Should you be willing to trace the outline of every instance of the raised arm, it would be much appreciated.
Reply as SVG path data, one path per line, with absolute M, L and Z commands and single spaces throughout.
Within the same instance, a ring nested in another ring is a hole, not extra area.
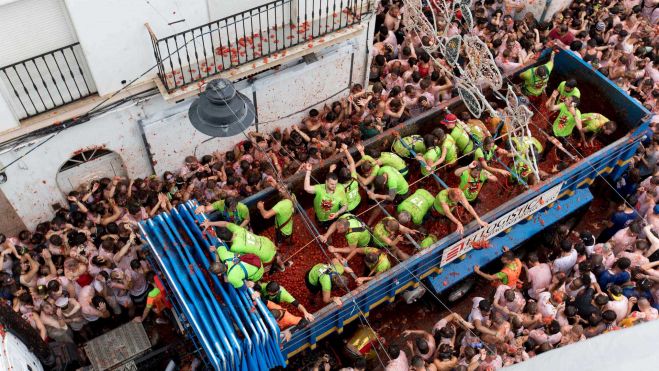
M 314 194 L 316 193 L 315 187 L 311 186 L 311 181 L 310 181 L 312 166 L 309 162 L 304 165 L 305 172 L 304 185 L 304 189 L 307 193 Z

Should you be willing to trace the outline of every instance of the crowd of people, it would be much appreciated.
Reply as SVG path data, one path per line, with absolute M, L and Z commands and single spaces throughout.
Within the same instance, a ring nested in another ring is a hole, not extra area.
M 299 172 L 305 173 L 304 191 L 312 195 L 320 242 L 331 244 L 333 234 L 344 234 L 348 247 L 328 246 L 334 259 L 311 266 L 304 276 L 309 296 L 341 304 L 338 292 L 347 287 L 351 258 L 361 254 L 366 265 L 364 276 L 354 278 L 360 286 L 410 255 L 400 247 L 406 236 L 413 236 L 421 249 L 442 238 L 425 232 L 422 224 L 429 219 L 442 220 L 462 234 L 464 219 L 456 211 L 464 209 L 479 225 L 487 225 L 473 208 L 483 185 L 507 179 L 530 185 L 543 180 L 549 174 L 532 171 L 532 158 L 542 162 L 550 152 L 573 161 L 569 141 L 574 135 L 581 146 L 590 146 L 597 135 L 611 135 L 618 126 L 598 112 L 582 113 L 579 109 L 581 92 L 575 79 L 564 81 L 552 92 L 547 92 L 555 51 L 546 63 L 520 74 L 520 90 L 532 104 L 541 102 L 557 116 L 543 138 L 523 137 L 511 145 L 499 137 L 506 132 L 506 121 L 495 114 L 479 120 L 467 113 L 445 113 L 440 125 L 424 135 L 397 136 L 391 146 L 365 149 L 360 143 L 457 95 L 454 80 L 434 63 L 445 63 L 440 53 L 429 54 L 421 47 L 434 41 L 430 37 L 407 30 L 402 24 L 403 2 L 382 0 L 378 5 L 373 57 L 369 70 L 369 86 L 353 85 L 348 97 L 311 111 L 299 125 L 267 134 L 252 132 L 231 150 L 200 157 L 188 156 L 179 170 L 141 179 L 105 178 L 83 185 L 68 195 L 69 204 L 52 219 L 14 237 L 0 236 L 0 294 L 46 340 L 78 343 L 127 320 L 167 322 L 165 290 L 147 262 L 136 223 L 193 198 L 201 205 L 197 212 L 217 212 L 221 221 L 205 222 L 227 245 L 214 248 L 216 259 L 210 270 L 237 288 L 247 284 L 256 288 L 284 331 L 314 320 L 314 316 L 274 279 L 263 281 L 267 269 L 272 279 L 289 265 L 278 252 L 280 246 L 292 243 L 295 198 L 280 180 Z M 658 317 L 659 271 L 654 269 L 659 253 L 659 207 L 654 205 L 659 191 L 659 176 L 655 176 L 659 141 L 651 132 L 631 171 L 620 180 L 615 192 L 625 198 L 601 235 L 578 230 L 579 240 L 571 243 L 572 230 L 558 227 L 544 250 L 532 253 L 522 262 L 511 251 L 502 255 L 503 271 L 488 275 L 475 266 L 475 273 L 498 284 L 492 298 L 477 298 L 468 319 L 453 314 L 443 319 L 430 331 L 417 330 L 404 333 L 405 347 L 391 346 L 389 370 L 485 368 L 513 364 L 550 349 Z M 538 22 L 519 0 L 473 1 L 474 31 L 487 45 L 504 74 L 538 58 L 544 48 L 556 46 L 573 51 L 654 112 L 656 108 L 657 61 L 655 28 L 659 13 L 654 1 L 574 1 L 549 22 Z M 250 209 L 239 200 L 268 187 L 277 188 L 281 198 L 271 209 L 259 202 L 255 207 L 264 219 L 275 219 L 275 242 L 251 231 Z M 457 176 L 459 185 L 434 194 L 420 187 L 413 192 L 408 181 L 409 168 L 418 165 L 424 177 L 442 168 L 443 176 Z M 346 161 L 332 168 L 322 183 L 312 184 L 311 168 L 340 152 Z M 363 202 L 381 205 L 391 216 L 382 216 L 376 207 L 365 222 L 352 213 Z M 449 36 L 465 32 L 459 18 L 447 27 Z M 348 148 L 356 147 L 358 160 Z

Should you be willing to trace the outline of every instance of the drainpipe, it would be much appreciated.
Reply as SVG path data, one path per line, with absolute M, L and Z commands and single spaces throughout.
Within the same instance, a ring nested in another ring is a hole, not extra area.
M 151 174 L 153 174 L 160 175 L 155 173 L 154 160 L 151 150 L 151 146 L 147 140 L 143 125 L 144 123 L 142 119 L 138 119 L 140 120 L 137 120 L 137 125 L 140 131 L 142 140 L 146 153 L 147 156 L 149 160 L 149 164 L 151 172 Z
M 544 9 L 540 18 L 540 21 L 545 21 L 545 17 L 548 9 L 552 2 L 552 0 L 546 0 Z
M 366 90 L 367 85 L 368 87 L 370 72 L 371 50 L 370 46 L 372 42 L 371 28 L 371 24 L 375 22 L 375 10 L 376 9 L 372 8 L 371 19 L 370 18 L 367 25 L 366 36 L 366 51 L 364 61 L 364 65 L 363 69 L 364 73 L 364 77 L 362 85 Z

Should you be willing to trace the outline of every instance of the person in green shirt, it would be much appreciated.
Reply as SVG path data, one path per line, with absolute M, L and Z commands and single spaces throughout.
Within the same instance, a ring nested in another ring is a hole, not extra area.
M 424 239 L 420 242 L 419 243 L 419 247 L 420 245 L 421 249 L 425 249 L 435 244 L 439 239 L 436 235 L 432 234 L 428 234 L 423 232 L 420 228 L 420 234 L 425 235 Z
M 483 170 L 480 163 L 475 161 L 468 165 L 455 170 L 454 174 L 460 178 L 460 182 L 459 187 L 462 191 L 469 202 L 473 202 L 477 200 L 478 195 L 484 183 L 487 181 L 497 182 L 498 180 L 496 177 L 485 170 Z
M 557 88 L 551 95 L 550 100 L 556 104 L 562 103 L 566 102 L 568 98 L 575 97 L 579 98 L 581 97 L 579 89 L 576 87 L 577 83 L 575 79 L 572 78 L 566 81 L 562 81 Z
M 377 161 L 380 166 L 390 166 L 394 168 L 400 172 L 403 176 L 407 176 L 409 172 L 408 166 L 404 159 L 397 154 L 393 152 L 382 151 L 380 154 Z
M 324 184 L 319 184 L 311 186 L 310 180 L 312 165 L 307 163 L 305 167 L 306 172 L 304 182 L 304 190 L 308 193 L 315 195 L 313 204 L 317 221 L 322 227 L 327 228 L 331 222 L 347 210 L 348 206 L 344 186 L 338 183 L 338 178 L 336 174 L 332 173 L 328 173 Z
M 486 136 L 491 136 L 489 130 L 485 124 L 480 120 L 472 117 L 469 111 L 464 111 L 460 113 L 460 118 L 463 123 L 465 123 L 470 133 L 478 142 L 483 142 Z
M 581 120 L 584 132 L 590 135 L 588 142 L 590 146 L 593 146 L 595 137 L 597 134 L 602 133 L 607 136 L 611 135 L 615 132 L 617 128 L 617 124 L 613 121 L 610 120 L 603 115 L 599 113 L 582 113 L 581 116 Z
M 255 258 L 249 261 L 241 260 L 240 254 L 229 251 L 223 246 L 215 247 L 215 262 L 211 265 L 209 270 L 216 275 L 220 275 L 235 288 L 242 288 L 246 281 L 257 282 L 262 278 L 264 271 L 262 263 Z
M 285 288 L 281 286 L 275 281 L 272 281 L 265 283 L 259 283 L 259 292 L 264 300 L 271 301 L 277 304 L 289 304 L 297 308 L 309 322 L 313 322 L 315 319 L 313 315 L 307 311 L 307 309 L 292 296 Z
M 427 213 L 433 205 L 435 197 L 429 192 L 423 188 L 419 188 L 414 193 L 399 204 L 397 208 L 399 222 L 404 225 L 411 221 L 416 225 L 420 225 L 423 221 Z
M 373 230 L 373 241 L 376 246 L 387 248 L 396 256 L 401 260 L 406 260 L 410 256 L 398 248 L 398 244 L 403 240 L 403 235 L 408 234 L 416 235 L 419 231 L 402 226 L 394 217 L 385 217 L 377 223 Z
M 347 289 L 348 279 L 342 274 L 345 272 L 353 272 L 350 268 L 343 265 L 337 258 L 333 258 L 330 264 L 326 263 L 320 263 L 313 266 L 305 275 L 305 283 L 307 288 L 311 294 L 311 300 L 313 301 L 318 293 L 322 291 L 322 299 L 323 303 L 328 303 L 332 301 L 339 306 L 343 305 L 340 297 L 332 296 L 332 291 L 336 289 Z
M 364 255 L 364 261 L 368 274 L 367 276 L 357 278 L 356 282 L 358 286 L 375 278 L 377 274 L 385 272 L 391 268 L 391 263 L 388 257 L 387 252 L 377 248 L 371 247 L 364 247 L 356 249 L 342 248 L 337 248 L 330 245 L 329 251 L 333 253 L 349 253 L 345 260 L 348 261 L 357 254 L 361 254 Z
M 355 165 L 355 167 L 360 167 L 365 177 L 360 177 L 359 180 L 365 185 L 369 185 L 377 174 L 379 170 L 380 166 L 390 166 L 396 169 L 405 177 L 409 173 L 407 164 L 404 159 L 397 154 L 392 152 L 382 151 L 374 148 L 368 150 L 368 154 L 364 153 L 364 148 L 361 144 L 357 144 L 356 147 L 362 157 Z
M 447 218 L 456 225 L 456 231 L 462 235 L 464 232 L 464 228 L 462 223 L 454 216 L 452 212 L 455 207 L 460 204 L 474 217 L 478 224 L 484 227 L 488 227 L 488 223 L 484 222 L 469 203 L 461 189 L 457 188 L 448 188 L 450 189 L 445 189 L 439 192 L 435 198 L 433 206 L 433 214 L 436 216 L 441 216 Z
M 409 149 L 411 148 L 416 154 L 421 154 L 425 153 L 426 149 L 423 139 L 420 135 L 413 134 L 409 136 L 404 137 L 396 136 L 392 144 L 391 148 L 393 152 L 404 158 L 411 158 L 413 157 Z
M 552 104 L 550 100 L 547 101 L 547 107 L 550 111 L 559 112 L 552 126 L 553 136 L 557 138 L 565 148 L 567 145 L 567 138 L 572 134 L 575 127 L 577 128 L 582 143 L 586 144 L 585 137 L 581 121 L 581 114 L 578 108 L 579 102 L 579 98 L 573 96 L 567 99 L 566 103 Z M 555 145 L 552 141 L 547 141 L 544 157 Z M 557 152 L 559 159 L 561 156 L 561 152 Z
M 510 138 L 511 141 L 516 151 L 523 154 L 527 153 L 528 150 L 533 147 L 538 154 L 542 153 L 544 149 L 540 141 L 532 136 L 524 136 L 520 137 L 514 137 Z
M 557 51 L 553 50 L 551 54 L 550 61 L 545 64 L 525 70 L 519 76 L 522 80 L 522 90 L 523 94 L 530 98 L 537 98 L 541 96 L 546 88 L 549 77 L 554 65 L 554 57 Z
M 358 179 L 363 185 L 368 185 L 377 174 L 379 170 L 379 164 L 377 160 L 380 154 L 379 150 L 373 149 L 369 149 L 367 154 L 362 144 L 356 144 L 356 148 L 360 154 L 361 158 L 355 165 L 355 166 L 360 168 L 361 171 L 364 176 L 359 176 Z
M 275 216 L 275 237 L 277 244 L 282 244 L 284 243 L 290 246 L 292 245 L 293 221 L 294 209 L 294 195 L 290 194 L 285 185 L 279 184 L 276 187 L 279 193 L 280 199 L 271 209 L 267 210 L 265 209 L 263 201 L 257 202 L 257 208 L 264 219 L 269 219 Z
M 483 169 L 491 173 L 497 173 L 507 177 L 510 173 L 506 170 L 493 167 L 493 160 L 498 157 L 512 157 L 513 155 L 506 150 L 497 146 L 494 140 L 491 136 L 486 136 L 480 146 L 474 152 L 474 161 L 478 162 Z
M 470 136 L 468 131 L 466 129 L 467 127 L 465 123 L 459 122 L 457 116 L 449 112 L 441 122 L 449 131 L 449 135 L 454 141 L 457 147 L 461 154 L 470 153 L 473 149 L 473 143 Z
M 195 211 L 196 214 L 204 213 L 208 213 L 216 210 L 220 215 L 220 219 L 229 222 L 248 228 L 250 221 L 249 209 L 244 203 L 240 202 L 234 197 L 228 197 L 225 199 L 216 201 L 209 205 L 205 206 L 199 206 Z
M 201 225 L 202 229 L 213 227 L 219 227 L 217 230 L 217 237 L 231 247 L 228 250 L 233 253 L 246 254 L 253 254 L 259 257 L 265 265 L 272 263 L 271 272 L 275 269 L 283 272 L 285 269 L 283 262 L 277 253 L 277 249 L 274 243 L 266 237 L 257 235 L 244 228 L 232 223 L 221 221 L 214 221 L 206 220 Z
M 330 226 L 325 234 L 319 237 L 320 242 L 327 243 L 335 232 L 337 232 L 344 235 L 347 242 L 350 248 L 354 249 L 358 247 L 363 247 L 368 245 L 371 239 L 371 234 L 366 225 L 362 221 L 352 214 L 347 213 L 342 215 Z
M 389 166 L 381 166 L 373 182 L 373 187 L 367 193 L 370 198 L 375 201 L 389 201 L 393 202 L 396 198 L 402 199 L 409 193 L 409 186 L 403 175 L 395 169 Z
M 426 176 L 435 171 L 438 165 L 442 163 L 445 160 L 446 154 L 439 145 L 441 143 L 435 135 L 433 133 L 424 135 L 424 142 L 427 149 L 424 154 L 417 154 L 416 158 L 421 164 L 420 170 L 423 176 Z
M 345 155 L 348 162 L 348 168 L 341 168 L 338 175 L 339 181 L 344 187 L 346 195 L 347 207 L 347 211 L 350 212 L 359 206 L 361 199 L 359 181 L 358 182 L 355 163 L 346 144 L 341 144 L 341 150 Z M 331 164 L 329 170 L 330 173 L 334 171 L 336 164 Z
M 449 135 L 447 135 L 443 129 L 439 128 L 435 128 L 432 133 L 436 138 L 442 150 L 442 154 L 444 157 L 444 162 L 448 165 L 452 165 L 456 163 L 458 159 L 458 149 L 454 139 Z

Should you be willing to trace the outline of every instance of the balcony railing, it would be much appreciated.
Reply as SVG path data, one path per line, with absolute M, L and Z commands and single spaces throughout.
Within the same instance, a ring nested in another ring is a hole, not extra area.
M 217 73 L 246 64 L 262 58 L 284 56 L 288 48 L 305 43 L 311 45 L 315 42 L 323 42 L 322 37 L 328 34 L 355 24 L 359 23 L 363 14 L 371 11 L 371 0 L 278 0 L 163 38 L 157 38 L 154 33 L 150 32 L 154 53 L 158 66 L 158 75 L 166 90 L 170 92 L 190 84 L 201 81 Z
M 96 88 L 87 67 L 86 62 L 79 43 L 75 43 L 22 61 L 0 68 L 0 80 L 13 96 L 10 102 L 20 119 L 31 117 L 86 97 L 96 93 Z

